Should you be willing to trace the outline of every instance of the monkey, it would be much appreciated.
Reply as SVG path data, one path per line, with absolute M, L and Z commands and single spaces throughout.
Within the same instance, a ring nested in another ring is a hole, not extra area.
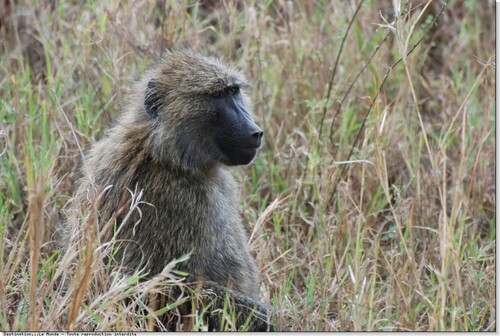
M 177 270 L 187 273 L 186 282 L 201 283 L 204 293 L 211 293 L 214 298 L 212 308 L 221 309 L 227 292 L 238 311 L 238 328 L 250 317 L 250 331 L 272 330 L 270 305 L 259 300 L 259 277 L 255 261 L 249 250 L 247 235 L 239 211 L 239 189 L 229 170 L 230 166 L 247 165 L 253 161 L 262 145 L 263 131 L 254 121 L 251 114 L 250 84 L 245 74 L 240 70 L 226 64 L 220 59 L 203 55 L 191 49 L 184 48 L 165 51 L 158 62 L 149 69 L 135 84 L 126 103 L 113 126 L 107 129 L 102 139 L 93 145 L 86 155 L 82 170 L 83 174 L 76 197 L 79 203 L 84 201 L 86 191 L 92 186 L 107 188 L 99 202 L 99 217 L 102 224 L 114 218 L 119 227 L 116 231 L 116 238 L 123 243 L 114 259 L 131 269 L 143 268 L 151 275 L 159 274 L 170 261 L 190 253 L 190 258 L 175 266 Z M 120 208 L 129 190 L 142 190 L 140 209 L 125 221 Z M 209 323 L 209 328 L 220 328 L 220 320 L 215 316 Z

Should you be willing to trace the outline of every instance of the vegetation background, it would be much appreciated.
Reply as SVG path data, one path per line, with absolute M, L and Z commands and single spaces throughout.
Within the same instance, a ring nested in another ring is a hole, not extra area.
M 85 239 L 86 249 L 77 246 L 69 253 L 62 253 L 57 240 L 79 173 L 82 155 L 100 136 L 119 111 L 131 84 L 165 47 L 181 45 L 221 57 L 246 69 L 252 79 L 255 118 L 265 131 L 265 146 L 254 164 L 233 170 L 242 187 L 242 214 L 261 273 L 261 296 L 275 306 L 278 326 L 290 330 L 483 330 L 496 331 L 495 306 L 495 62 L 494 2 L 483 0 L 420 1 L 376 0 L 314 1 L 22 1 L 7 0 L 0 4 L 0 330 L 151 330 L 156 316 L 175 308 L 175 302 L 156 311 L 145 304 L 145 297 L 178 280 L 172 272 L 142 283 L 138 274 L 128 277 L 110 274 L 96 257 L 103 246 L 98 239 Z

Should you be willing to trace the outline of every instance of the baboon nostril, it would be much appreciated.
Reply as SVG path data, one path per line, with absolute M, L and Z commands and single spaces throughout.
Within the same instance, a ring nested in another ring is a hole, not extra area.
M 253 146 L 258 147 L 262 146 L 261 145 L 261 141 L 263 134 L 264 133 L 260 130 L 258 131 L 254 131 L 256 132 L 251 133 L 251 140 L 250 140 Z
M 259 140 L 261 139 L 263 135 L 263 131 L 257 131 L 259 132 L 255 132 L 251 135 L 255 140 Z

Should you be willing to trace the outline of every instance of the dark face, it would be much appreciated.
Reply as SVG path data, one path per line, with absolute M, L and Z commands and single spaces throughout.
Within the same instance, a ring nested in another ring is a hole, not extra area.
M 215 129 L 214 133 L 216 145 L 222 154 L 222 163 L 229 166 L 249 164 L 254 158 L 259 148 L 261 147 L 263 132 L 254 122 L 249 112 L 244 105 L 243 98 L 238 86 L 235 85 L 228 88 L 222 92 L 211 97 L 213 110 L 215 114 Z
M 185 166 L 196 169 L 204 169 L 216 161 L 229 166 L 249 164 L 256 157 L 257 150 L 261 147 L 263 132 L 255 123 L 245 105 L 243 97 L 238 85 L 229 86 L 221 92 L 213 93 L 193 93 L 174 95 L 177 91 L 173 88 L 163 87 L 161 83 L 151 80 L 147 86 L 144 104 L 147 113 L 152 120 L 162 120 L 152 125 L 162 125 L 168 128 L 167 133 L 172 135 L 172 143 L 164 143 L 165 137 L 159 137 L 160 142 L 158 148 L 175 151 L 176 155 Z M 171 111 L 183 111 L 179 114 Z M 166 154 L 166 158 L 172 157 Z

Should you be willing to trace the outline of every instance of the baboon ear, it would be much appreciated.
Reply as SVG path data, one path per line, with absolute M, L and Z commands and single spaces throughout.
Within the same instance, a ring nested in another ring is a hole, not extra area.
M 148 84 L 145 93 L 144 106 L 145 104 L 146 111 L 151 118 L 152 118 L 156 117 L 158 113 L 158 109 L 160 108 L 161 104 L 160 97 L 158 93 L 158 87 L 157 83 L 153 80 L 151 80 Z

